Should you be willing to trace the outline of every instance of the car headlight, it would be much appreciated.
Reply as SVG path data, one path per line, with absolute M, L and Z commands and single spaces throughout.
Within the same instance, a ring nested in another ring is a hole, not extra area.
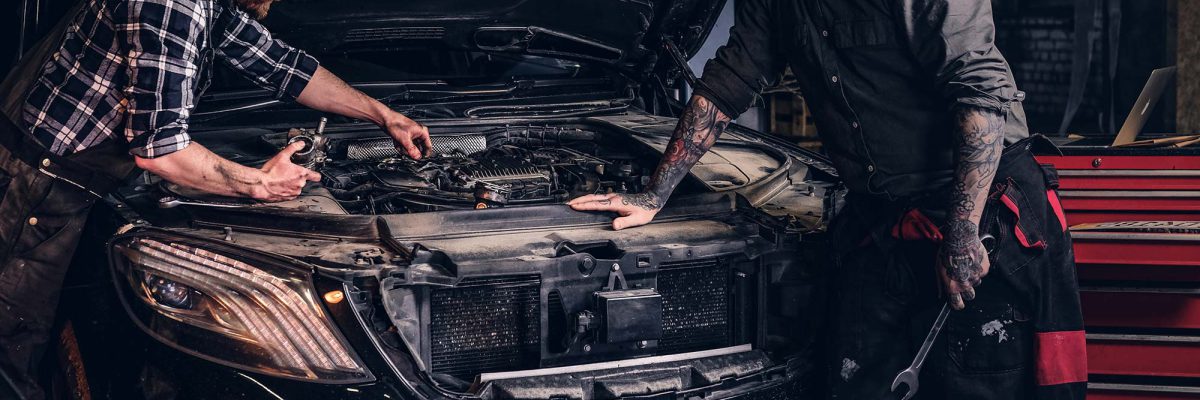
M 117 279 L 131 312 L 144 329 L 163 342 L 210 360 L 261 373 L 295 379 L 324 382 L 362 382 L 372 379 L 325 312 L 305 271 L 270 259 L 213 243 L 156 235 L 140 235 L 115 239 L 110 250 L 116 270 Z

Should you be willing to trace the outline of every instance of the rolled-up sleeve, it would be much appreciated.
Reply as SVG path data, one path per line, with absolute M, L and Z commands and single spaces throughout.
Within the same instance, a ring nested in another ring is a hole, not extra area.
M 929 72 L 939 91 L 952 108 L 963 106 L 971 106 L 995 111 L 1001 114 L 1006 114 L 1017 93 L 1015 83 L 1009 77 L 1008 64 L 994 44 L 995 29 L 990 1 L 924 0 L 900 0 L 895 2 L 901 7 L 897 14 L 903 16 L 906 39 L 915 57 L 925 70 Z
M 205 29 L 200 4 L 191 0 L 130 0 L 118 2 L 112 11 L 115 31 L 119 39 L 127 45 L 126 59 L 129 75 L 129 84 L 124 88 L 126 96 L 126 121 L 124 135 L 129 145 L 129 153 L 143 158 L 153 158 L 173 153 L 187 147 L 191 141 L 187 131 L 189 114 L 194 105 L 193 87 L 198 71 L 196 62 L 199 52 L 200 36 Z
M 764 88 L 779 80 L 785 67 L 784 61 L 776 51 L 771 22 L 771 0 L 740 0 L 735 3 L 735 20 L 727 43 L 718 49 L 715 57 L 707 62 L 701 79 L 702 84 L 695 88 L 695 93 L 711 101 L 725 114 L 735 118 L 750 108 L 756 98 Z
M 319 64 L 315 58 L 278 40 L 274 39 L 266 28 L 243 12 L 239 10 L 224 8 L 219 14 L 215 25 L 218 32 L 214 32 L 216 52 L 224 62 L 257 85 L 274 93 L 276 98 L 290 101 L 298 97 L 317 70 Z

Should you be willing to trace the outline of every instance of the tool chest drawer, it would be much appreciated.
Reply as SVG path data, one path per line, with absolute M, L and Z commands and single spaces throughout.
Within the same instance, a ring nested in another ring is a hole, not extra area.
M 1038 156 L 1039 162 L 1054 164 L 1058 172 L 1060 201 L 1073 238 L 1087 338 L 1089 371 L 1088 400 L 1200 400 L 1200 154 L 1157 155 L 1153 150 L 1089 149 L 1084 151 L 1064 147 L 1065 156 Z
M 1200 156 L 1104 155 L 1084 155 L 1050 156 L 1037 156 L 1038 162 L 1055 165 L 1059 176 L 1059 196 L 1069 224 L 1121 221 L 1200 221 Z

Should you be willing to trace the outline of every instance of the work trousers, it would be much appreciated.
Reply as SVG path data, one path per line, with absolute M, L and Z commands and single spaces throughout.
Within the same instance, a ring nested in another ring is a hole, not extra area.
M 1087 378 L 1083 327 L 1071 241 L 1057 196 L 1058 177 L 1052 167 L 1036 163 L 1029 146 L 1044 138 L 1034 137 L 1006 147 L 982 216 L 980 233 L 991 233 L 996 239 L 990 255 L 991 269 L 976 290 L 977 297 L 961 311 L 952 311 L 924 366 L 916 399 L 1084 399 Z M 899 399 L 889 388 L 896 374 L 909 366 L 945 301 L 935 267 L 937 244 L 930 238 L 906 234 L 915 214 L 920 220 L 941 222 L 935 205 L 923 211 L 921 206 L 866 199 L 851 195 L 830 227 L 835 249 L 827 351 L 829 394 L 834 399 Z
M 91 207 L 99 197 L 68 182 L 54 178 L 19 160 L 7 149 L 0 146 L 0 258 L 0 363 L 26 399 L 39 399 L 43 396 L 35 377 L 36 369 L 51 334 L 62 284 Z M 116 141 L 108 142 L 68 157 L 79 166 L 122 177 L 133 169 L 133 162 Z

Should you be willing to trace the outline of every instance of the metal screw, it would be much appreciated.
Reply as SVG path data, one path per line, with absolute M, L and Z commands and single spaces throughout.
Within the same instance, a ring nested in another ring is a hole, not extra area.
M 1100 158 L 1095 158 L 1092 162 L 1093 169 L 1094 168 L 1098 168 L 1100 167 L 1102 163 L 1102 159 Z
M 583 351 L 586 352 L 590 352 L 592 348 L 591 347 L 590 345 L 586 344 L 583 347 Z
M 613 263 L 611 267 L 612 271 L 619 271 L 620 269 L 620 265 L 617 263 Z

